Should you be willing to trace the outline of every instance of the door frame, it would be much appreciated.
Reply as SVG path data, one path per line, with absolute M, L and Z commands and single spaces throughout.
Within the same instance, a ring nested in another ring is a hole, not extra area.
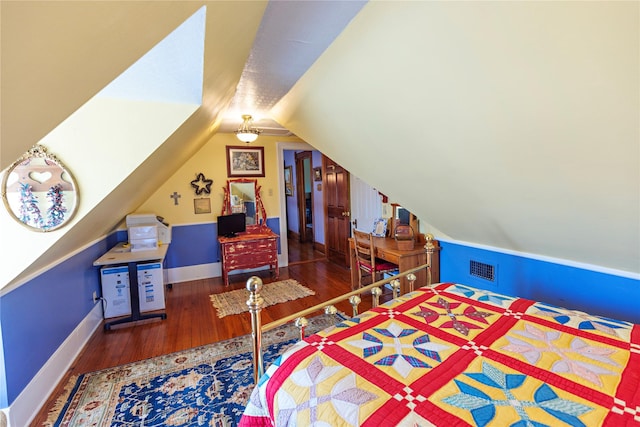
M 312 152 L 306 150 L 295 154 L 296 168 L 296 184 L 299 215 L 298 214 L 299 236 L 300 242 L 315 242 L 314 234 L 315 230 L 314 209 L 313 184 L 313 179 L 312 175 L 313 171 L 312 156 Z M 306 213 L 305 180 L 308 180 L 312 188 L 311 197 L 311 221 L 312 227 L 310 231 L 307 227 Z M 304 163 L 305 158 L 309 160 L 309 167 L 308 174 L 305 176 Z
M 289 265 L 288 253 L 287 230 L 286 205 L 286 197 L 284 185 L 284 150 L 307 150 L 311 151 L 318 150 L 305 142 L 282 142 L 276 142 L 276 153 L 278 173 L 278 186 L 280 202 L 279 220 L 280 232 L 280 244 L 279 265 L 283 267 Z

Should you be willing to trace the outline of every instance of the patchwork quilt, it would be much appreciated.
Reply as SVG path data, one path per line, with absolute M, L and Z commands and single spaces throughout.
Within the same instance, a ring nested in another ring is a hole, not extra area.
M 520 298 L 514 298 L 457 284 L 448 283 L 420 289 L 312 336 L 298 343 L 271 365 L 254 390 L 240 422 L 241 426 L 448 426 L 616 426 L 640 426 L 640 325 L 590 315 Z

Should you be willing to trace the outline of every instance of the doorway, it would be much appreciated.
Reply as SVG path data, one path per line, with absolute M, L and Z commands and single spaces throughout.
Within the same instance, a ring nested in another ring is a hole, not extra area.
M 276 142 L 277 162 L 279 166 L 280 190 L 280 230 L 281 240 L 280 265 L 285 266 L 290 264 L 308 262 L 330 258 L 339 265 L 349 267 L 348 239 L 351 233 L 350 190 L 350 174 L 338 164 L 327 158 L 309 144 L 296 142 Z M 295 153 L 309 151 L 312 155 L 313 199 L 313 216 L 312 220 L 313 242 L 301 243 L 298 235 L 299 220 L 298 216 L 297 190 L 288 192 L 285 183 L 284 167 L 295 166 Z M 296 228 L 295 233 L 288 232 L 292 228 Z
M 317 181 L 314 175 L 314 169 L 320 169 L 322 162 L 322 154 L 307 143 L 278 143 L 278 162 L 283 171 L 280 224 L 281 246 L 281 265 L 287 265 L 303 263 L 326 259 L 324 244 L 324 226 L 325 220 L 323 208 L 323 190 L 321 181 Z M 284 170 L 288 171 L 291 178 L 290 184 L 284 184 Z
M 314 236 L 314 208 L 313 193 L 312 162 L 312 155 L 311 151 L 304 151 L 295 154 L 296 164 L 296 184 L 298 204 L 299 239 L 300 243 L 312 243 L 315 241 Z

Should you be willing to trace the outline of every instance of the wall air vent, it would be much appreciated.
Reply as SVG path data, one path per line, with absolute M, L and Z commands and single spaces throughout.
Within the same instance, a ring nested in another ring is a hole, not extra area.
M 477 261 L 471 260 L 470 263 L 470 275 L 494 282 L 495 280 L 495 266 Z

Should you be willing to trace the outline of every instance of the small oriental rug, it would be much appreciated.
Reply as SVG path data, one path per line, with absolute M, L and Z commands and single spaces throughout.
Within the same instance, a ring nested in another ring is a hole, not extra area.
M 312 295 L 316 295 L 314 291 L 302 285 L 294 279 L 288 279 L 277 282 L 264 284 L 260 294 L 264 301 L 263 307 L 297 299 Z M 213 306 L 217 309 L 217 314 L 219 318 L 248 311 L 247 301 L 250 293 L 245 289 L 240 289 L 223 293 L 210 295 Z
M 70 379 L 65 391 L 51 411 L 45 426 L 66 426 L 70 427 L 191 426 L 224 427 L 237 425 L 253 388 L 252 343 L 250 335 L 245 336 L 142 361 L 81 375 Z M 266 369 L 271 362 L 297 340 L 299 332 L 294 325 L 288 324 L 263 334 L 263 353 Z M 347 318 L 341 314 L 333 316 L 324 314 L 310 319 L 306 330 L 308 335 L 336 324 Z

